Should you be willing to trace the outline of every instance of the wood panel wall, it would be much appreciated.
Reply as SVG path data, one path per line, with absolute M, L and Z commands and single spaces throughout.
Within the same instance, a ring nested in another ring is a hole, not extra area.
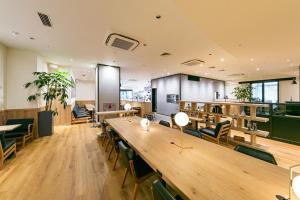
M 95 100 L 76 100 L 75 103 L 76 104 L 80 106 L 81 107 L 85 106 L 85 104 L 91 104 L 95 106 Z
M 5 121 L 4 116 L 4 111 L 0 111 L 0 125 L 4 125 Z
M 56 108 L 58 113 L 59 114 L 54 117 L 54 126 L 61 125 L 71 125 L 71 115 L 72 117 L 71 109 L 71 105 L 69 105 L 64 109 L 63 105 L 58 101 L 55 101 L 54 104 L 54 109 Z

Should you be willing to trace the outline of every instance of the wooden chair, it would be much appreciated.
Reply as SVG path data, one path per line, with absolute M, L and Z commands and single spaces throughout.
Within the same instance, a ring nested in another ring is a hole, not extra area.
M 152 189 L 153 200 L 182 200 L 182 198 L 178 195 L 175 196 L 170 193 L 167 189 L 164 182 L 162 180 L 158 179 L 152 183 L 152 185 L 151 189 Z
M 0 131 L 0 138 L 1 142 L 0 143 L 0 170 L 2 169 L 4 165 L 4 162 L 13 152 L 16 157 L 16 140 L 14 139 L 7 139 L 7 141 L 4 137 L 4 133 L 1 133 Z
M 268 162 L 272 164 L 277 165 L 277 163 L 274 157 L 271 153 L 258 149 L 243 145 L 237 145 L 234 150 L 244 154 L 257 158 L 264 161 Z
M 202 134 L 202 138 L 206 139 L 210 141 L 214 142 L 218 144 L 220 143 L 220 138 L 224 136 L 226 137 L 226 144 L 228 144 L 228 139 L 230 132 L 231 126 L 230 121 L 226 121 L 218 123 L 217 124 L 215 129 L 209 128 L 204 128 L 200 129 L 200 133 Z
M 156 173 L 152 170 L 152 169 L 140 156 L 136 155 L 136 154 L 132 149 L 125 145 L 124 141 L 119 141 L 118 143 L 121 156 L 122 154 L 123 161 L 126 167 L 125 175 L 124 176 L 121 187 L 123 188 L 129 171 L 130 171 L 134 179 L 135 183 L 135 184 L 131 200 L 135 200 L 137 195 L 138 189 L 140 184 L 150 177 Z
M 22 145 L 22 147 L 24 147 L 26 142 L 29 140 L 33 141 L 33 127 L 34 119 L 32 118 L 29 118 L 25 119 L 8 119 L 6 123 L 6 125 L 22 124 L 21 125 L 21 126 L 12 131 L 5 132 L 5 138 L 8 139 L 16 139 L 17 141 L 20 139 L 21 139 Z

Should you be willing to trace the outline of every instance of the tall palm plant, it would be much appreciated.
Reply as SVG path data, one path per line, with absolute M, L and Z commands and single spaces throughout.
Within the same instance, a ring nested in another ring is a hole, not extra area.
M 40 97 L 42 97 L 45 102 L 45 111 L 52 111 L 54 115 L 58 113 L 55 109 L 55 112 L 52 107 L 53 107 L 53 101 L 57 99 L 59 100 L 62 105 L 63 105 L 65 109 L 67 105 L 68 93 L 68 89 L 74 87 L 74 81 L 69 79 L 69 72 L 56 71 L 51 73 L 43 72 L 34 72 L 33 74 L 35 78 L 32 82 L 29 82 L 25 84 L 25 88 L 30 88 L 28 87 L 35 86 L 36 88 L 36 92 L 28 97 L 27 100 L 30 101 L 34 101 L 38 99 Z

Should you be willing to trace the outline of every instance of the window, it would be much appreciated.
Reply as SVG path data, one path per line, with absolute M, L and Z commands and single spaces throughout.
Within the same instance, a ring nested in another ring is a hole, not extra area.
M 273 103 L 277 103 L 278 101 L 279 96 L 278 91 L 278 81 L 261 81 L 263 82 L 251 83 L 252 93 L 252 101 L 254 102 Z
M 277 103 L 278 101 L 278 81 L 274 81 L 276 82 L 265 82 L 264 85 L 264 102 L 269 103 Z
M 133 95 L 133 91 L 131 90 L 120 90 L 120 94 L 121 100 L 128 100 L 132 101 Z

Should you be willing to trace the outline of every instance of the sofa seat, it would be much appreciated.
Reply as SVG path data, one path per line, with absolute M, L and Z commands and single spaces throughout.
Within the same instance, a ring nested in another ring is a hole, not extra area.
M 208 135 L 216 138 L 217 136 L 215 133 L 215 129 L 209 128 L 203 128 L 199 130 L 201 131 L 200 132 Z
M 29 133 L 27 131 L 23 132 L 25 131 L 17 131 L 15 132 L 9 132 L 5 133 L 5 138 L 12 138 L 23 137 L 27 134 Z
M 16 140 L 14 139 L 7 139 L 6 138 L 5 143 L 3 146 L 3 150 L 4 152 L 10 148 L 10 147 L 16 143 Z
M 185 128 L 183 131 L 183 132 L 196 137 L 202 138 L 202 133 L 200 131 L 192 129 L 193 128 Z

